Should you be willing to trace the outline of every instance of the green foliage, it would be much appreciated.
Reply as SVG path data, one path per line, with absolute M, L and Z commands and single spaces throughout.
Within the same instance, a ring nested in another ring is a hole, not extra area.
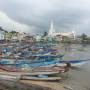
M 69 37 L 65 36 L 62 37 L 62 42 L 65 43 L 70 43 L 71 41 L 71 39 Z
M 45 31 L 43 37 L 44 35 L 44 37 L 48 35 L 47 31 L 46 33 Z
M 89 39 L 88 38 L 86 34 L 84 32 L 80 37 L 82 41 Z
M 4 35 L 5 39 L 10 39 L 14 36 L 15 36 L 17 32 L 15 31 L 8 32 L 6 31 L 5 30 Z
M 18 33 L 16 31 L 12 31 L 10 32 L 12 35 L 16 35 Z

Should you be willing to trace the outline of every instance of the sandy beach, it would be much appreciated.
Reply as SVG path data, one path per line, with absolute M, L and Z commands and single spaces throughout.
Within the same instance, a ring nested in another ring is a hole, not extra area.
M 43 82 L 39 81 L 41 82 L 36 81 L 22 80 L 19 82 L 14 82 L 8 81 L 2 80 L 4 81 L 0 81 L 0 90 L 64 90 L 63 86 L 59 83 L 55 82 Z
M 89 70 L 90 66 L 90 62 L 89 60 L 86 64 L 78 68 L 74 68 L 70 69 L 70 71 L 65 74 L 61 75 L 60 73 L 60 77 L 61 77 L 64 79 L 59 82 L 44 82 L 36 81 L 38 82 L 34 81 L 26 80 L 22 80 L 18 82 L 14 81 L 16 82 L 7 81 L 3 80 L 0 80 L 0 90 L 13 90 L 11 89 L 16 90 L 90 90 L 90 68 Z M 69 50 L 67 46 L 67 50 L 66 48 L 67 51 L 63 54 L 65 54 L 64 59 L 71 58 L 89 59 L 90 57 L 90 46 L 88 45 L 84 46 L 80 45 L 71 45 L 70 47 L 69 45 Z M 64 52 L 64 49 L 63 50 Z

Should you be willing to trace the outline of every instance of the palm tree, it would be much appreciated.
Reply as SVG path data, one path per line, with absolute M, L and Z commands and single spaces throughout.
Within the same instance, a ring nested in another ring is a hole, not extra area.
M 86 40 L 87 40 L 87 36 L 84 32 L 80 37 L 82 41 L 82 42 Z
M 46 33 L 45 31 L 43 36 L 46 37 L 48 35 L 47 31 Z

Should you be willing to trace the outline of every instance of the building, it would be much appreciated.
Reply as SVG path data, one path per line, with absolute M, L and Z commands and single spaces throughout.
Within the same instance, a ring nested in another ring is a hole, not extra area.
M 55 37 L 59 37 L 62 41 L 63 36 L 65 36 L 71 38 L 71 39 L 75 40 L 75 31 L 67 32 L 55 32 L 55 28 L 54 27 L 53 22 L 51 22 L 50 29 L 49 28 L 48 36 Z
M 4 33 L 0 31 L 0 40 L 4 40 Z
M 42 34 L 37 34 L 36 37 L 35 37 L 37 42 L 40 42 L 42 38 Z
M 28 35 L 29 36 L 25 36 L 23 39 L 24 42 L 29 43 L 34 43 L 35 42 L 35 38 L 32 36 Z
M 22 41 L 23 40 L 26 35 L 27 37 L 27 34 L 23 32 L 16 32 L 16 36 L 13 37 L 15 38 L 19 41 Z
M 5 36 L 4 32 L 6 31 L 0 27 L 0 40 L 4 40 Z
M 14 41 L 20 41 L 20 42 L 25 38 L 23 37 L 27 36 L 27 34 L 23 32 L 19 32 L 13 31 L 11 33 L 12 35 L 11 40 Z

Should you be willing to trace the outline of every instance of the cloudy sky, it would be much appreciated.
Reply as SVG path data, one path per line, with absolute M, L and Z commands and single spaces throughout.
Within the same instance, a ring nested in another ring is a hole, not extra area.
M 0 0 L 0 26 L 1 26 L 5 29 L 10 30 L 14 30 L 24 32 L 35 33 L 39 33 L 50 30 L 49 29 L 51 20 L 53 20 L 54 24 L 54 29 L 55 27 L 56 32 L 61 32 L 76 31 L 77 34 L 81 34 L 81 33 L 85 32 L 85 33 L 90 35 L 90 0 Z

